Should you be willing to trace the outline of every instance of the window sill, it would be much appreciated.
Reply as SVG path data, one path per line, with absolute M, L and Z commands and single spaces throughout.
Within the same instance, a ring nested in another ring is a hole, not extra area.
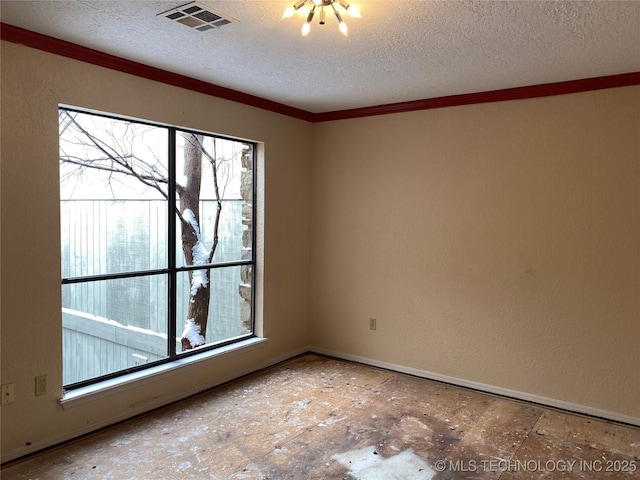
M 129 374 L 92 385 L 66 392 L 60 400 L 61 407 L 66 410 L 121 392 L 169 377 L 187 371 L 215 358 L 232 356 L 256 348 L 268 339 L 254 337 L 197 355 L 182 358 L 172 362 Z

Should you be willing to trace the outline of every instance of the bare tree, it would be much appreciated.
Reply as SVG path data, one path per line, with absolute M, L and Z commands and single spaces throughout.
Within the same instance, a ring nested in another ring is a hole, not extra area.
M 174 209 L 180 224 L 182 247 L 186 266 L 206 265 L 212 262 L 219 240 L 219 231 L 222 208 L 221 188 L 218 170 L 223 160 L 217 158 L 216 143 L 213 142 L 213 153 L 204 148 L 203 136 L 184 132 L 184 171 L 180 181 L 175 184 L 176 195 L 179 199 L 179 208 Z M 169 201 L 168 188 L 169 182 L 166 167 L 157 159 L 150 161 L 134 154 L 133 141 L 137 134 L 132 126 L 127 132 L 128 140 L 124 139 L 122 133 L 102 132 L 100 136 L 94 134 L 79 121 L 77 112 L 60 109 L 60 135 L 71 128 L 73 135 L 66 135 L 72 139 L 66 149 L 61 145 L 60 162 L 73 167 L 66 178 L 80 181 L 86 169 L 101 170 L 107 175 L 109 186 L 114 182 L 123 182 L 122 177 L 134 178 L 147 188 L 153 189 Z M 210 298 L 210 268 L 188 270 L 190 286 L 188 309 L 181 338 L 182 350 L 189 350 L 205 344 Z M 202 237 L 200 218 L 200 203 L 203 159 L 210 163 L 217 207 L 210 248 L 206 247 Z
M 203 147 L 202 136 L 190 134 L 185 134 L 186 145 L 184 151 L 184 171 L 185 185 L 176 184 L 176 188 L 180 201 L 179 217 L 181 221 L 182 243 L 182 248 L 187 265 L 201 265 L 211 263 L 219 241 L 219 229 L 222 206 L 218 181 L 216 158 L 208 153 Z M 210 299 L 210 286 L 209 269 L 189 270 L 189 276 L 191 288 L 187 316 L 184 330 L 181 337 L 183 351 L 205 344 L 206 331 Z M 202 173 L 202 160 L 203 156 L 211 162 L 212 166 L 214 186 L 217 203 L 216 217 L 212 245 L 209 251 L 203 244 L 200 226 L 200 193 Z

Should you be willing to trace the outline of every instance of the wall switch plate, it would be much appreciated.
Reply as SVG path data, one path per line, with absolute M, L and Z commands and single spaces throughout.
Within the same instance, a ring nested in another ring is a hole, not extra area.
M 38 396 L 45 395 L 47 392 L 47 376 L 45 375 L 41 375 L 43 376 L 39 376 L 35 377 L 35 395 Z
M 369 329 L 372 330 L 376 330 L 377 328 L 377 319 L 372 317 L 370 318 L 369 319 Z
M 2 385 L 1 396 L 1 404 L 3 405 L 12 403 L 15 401 L 14 394 L 14 385 L 15 384 L 12 383 L 8 384 Z

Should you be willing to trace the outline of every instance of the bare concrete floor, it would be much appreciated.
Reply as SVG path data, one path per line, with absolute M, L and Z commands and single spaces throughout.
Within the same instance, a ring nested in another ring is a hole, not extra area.
M 307 355 L 108 429 L 2 469 L 2 479 L 340 479 L 384 480 L 459 479 L 640 479 L 640 429 L 571 414 L 383 370 L 315 355 Z

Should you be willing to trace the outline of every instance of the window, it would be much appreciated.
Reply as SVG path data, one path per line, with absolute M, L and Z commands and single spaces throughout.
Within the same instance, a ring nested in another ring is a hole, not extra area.
M 255 144 L 206 133 L 175 128 L 61 107 L 59 111 L 60 159 L 63 357 L 63 384 L 68 390 L 222 346 L 254 336 L 254 309 L 255 229 L 253 224 L 255 204 Z

